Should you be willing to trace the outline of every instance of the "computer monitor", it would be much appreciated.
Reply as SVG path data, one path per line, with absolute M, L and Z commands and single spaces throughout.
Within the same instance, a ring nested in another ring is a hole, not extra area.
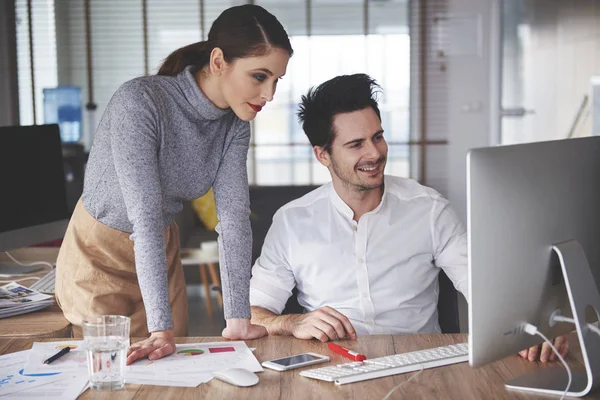
M 576 329 L 572 324 L 551 322 L 551 315 L 559 310 L 565 316 L 574 316 L 580 324 L 577 328 L 587 369 L 585 374 L 575 374 L 569 394 L 574 395 L 586 394 L 600 378 L 600 337 L 588 329 L 585 320 L 595 320 L 600 309 L 598 286 L 600 279 L 600 136 L 477 149 L 471 150 L 467 157 L 467 184 L 469 279 L 470 296 L 469 309 L 469 331 L 470 365 L 481 366 L 543 342 L 541 338 L 524 332 L 524 324 L 531 323 L 550 339 Z M 555 394 L 562 394 L 567 384 L 567 373 L 560 363 L 556 368 L 545 368 L 543 373 L 520 377 L 506 384 L 508 388 Z
M 39 125 L 37 126 L 22 126 L 0 127 L 0 251 L 7 251 L 54 240 L 64 236 L 69 216 L 67 204 L 60 135 L 58 125 Z M 17 271 L 26 272 L 29 271 L 21 267 Z M 7 273 L 7 270 L 0 269 L 0 273 Z

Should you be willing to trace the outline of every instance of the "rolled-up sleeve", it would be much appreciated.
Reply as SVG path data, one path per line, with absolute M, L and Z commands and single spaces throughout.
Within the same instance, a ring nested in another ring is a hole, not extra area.
M 467 232 L 457 215 L 447 200 L 443 199 L 435 202 L 431 215 L 431 229 L 433 238 L 434 250 L 434 259 L 435 265 L 443 269 L 454 284 L 455 288 L 461 292 L 469 302 L 468 281 L 468 259 Z
M 273 222 L 268 232 L 260 255 L 252 269 L 252 278 L 250 284 L 250 305 L 267 309 L 276 314 L 281 314 L 296 284 L 290 262 L 290 248 L 288 231 L 284 214 L 280 209 L 273 218 Z

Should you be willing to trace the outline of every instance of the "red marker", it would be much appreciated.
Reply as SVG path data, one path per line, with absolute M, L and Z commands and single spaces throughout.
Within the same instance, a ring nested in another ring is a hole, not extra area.
M 345 357 L 354 361 L 363 361 L 367 359 L 366 356 L 343 347 L 332 342 L 330 342 L 329 344 L 328 342 L 328 347 L 333 351 Z

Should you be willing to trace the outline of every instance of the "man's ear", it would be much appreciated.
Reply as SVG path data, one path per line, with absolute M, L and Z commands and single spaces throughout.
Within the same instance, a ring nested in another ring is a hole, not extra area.
M 226 66 L 226 61 L 224 60 L 224 56 L 223 52 L 219 47 L 215 47 L 211 52 L 210 59 L 210 69 L 211 73 L 219 77 L 223 72 Z
M 324 147 L 318 146 L 314 146 L 313 149 L 315 156 L 320 163 L 326 167 L 329 167 L 331 164 L 331 157 L 329 153 Z

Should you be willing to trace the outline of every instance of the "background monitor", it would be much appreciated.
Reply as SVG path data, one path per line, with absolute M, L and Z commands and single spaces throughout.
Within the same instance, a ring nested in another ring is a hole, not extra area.
M 477 149 L 471 150 L 467 157 L 467 185 L 469 276 L 470 299 L 469 306 L 469 331 L 470 365 L 480 366 L 516 353 L 543 341 L 540 337 L 527 334 L 523 329 L 525 323 L 533 324 L 550 339 L 576 329 L 569 323 L 550 324 L 550 316 L 559 308 L 564 316 L 572 315 L 559 259 L 551 246 L 576 239 L 583 249 L 591 270 L 590 278 L 597 288 L 600 281 L 600 136 L 574 139 Z M 592 312 L 587 318 L 597 319 Z
M 40 125 L 34 126 L 0 127 L 0 251 L 6 251 L 63 238 L 69 217 L 67 204 L 60 135 L 58 125 Z

